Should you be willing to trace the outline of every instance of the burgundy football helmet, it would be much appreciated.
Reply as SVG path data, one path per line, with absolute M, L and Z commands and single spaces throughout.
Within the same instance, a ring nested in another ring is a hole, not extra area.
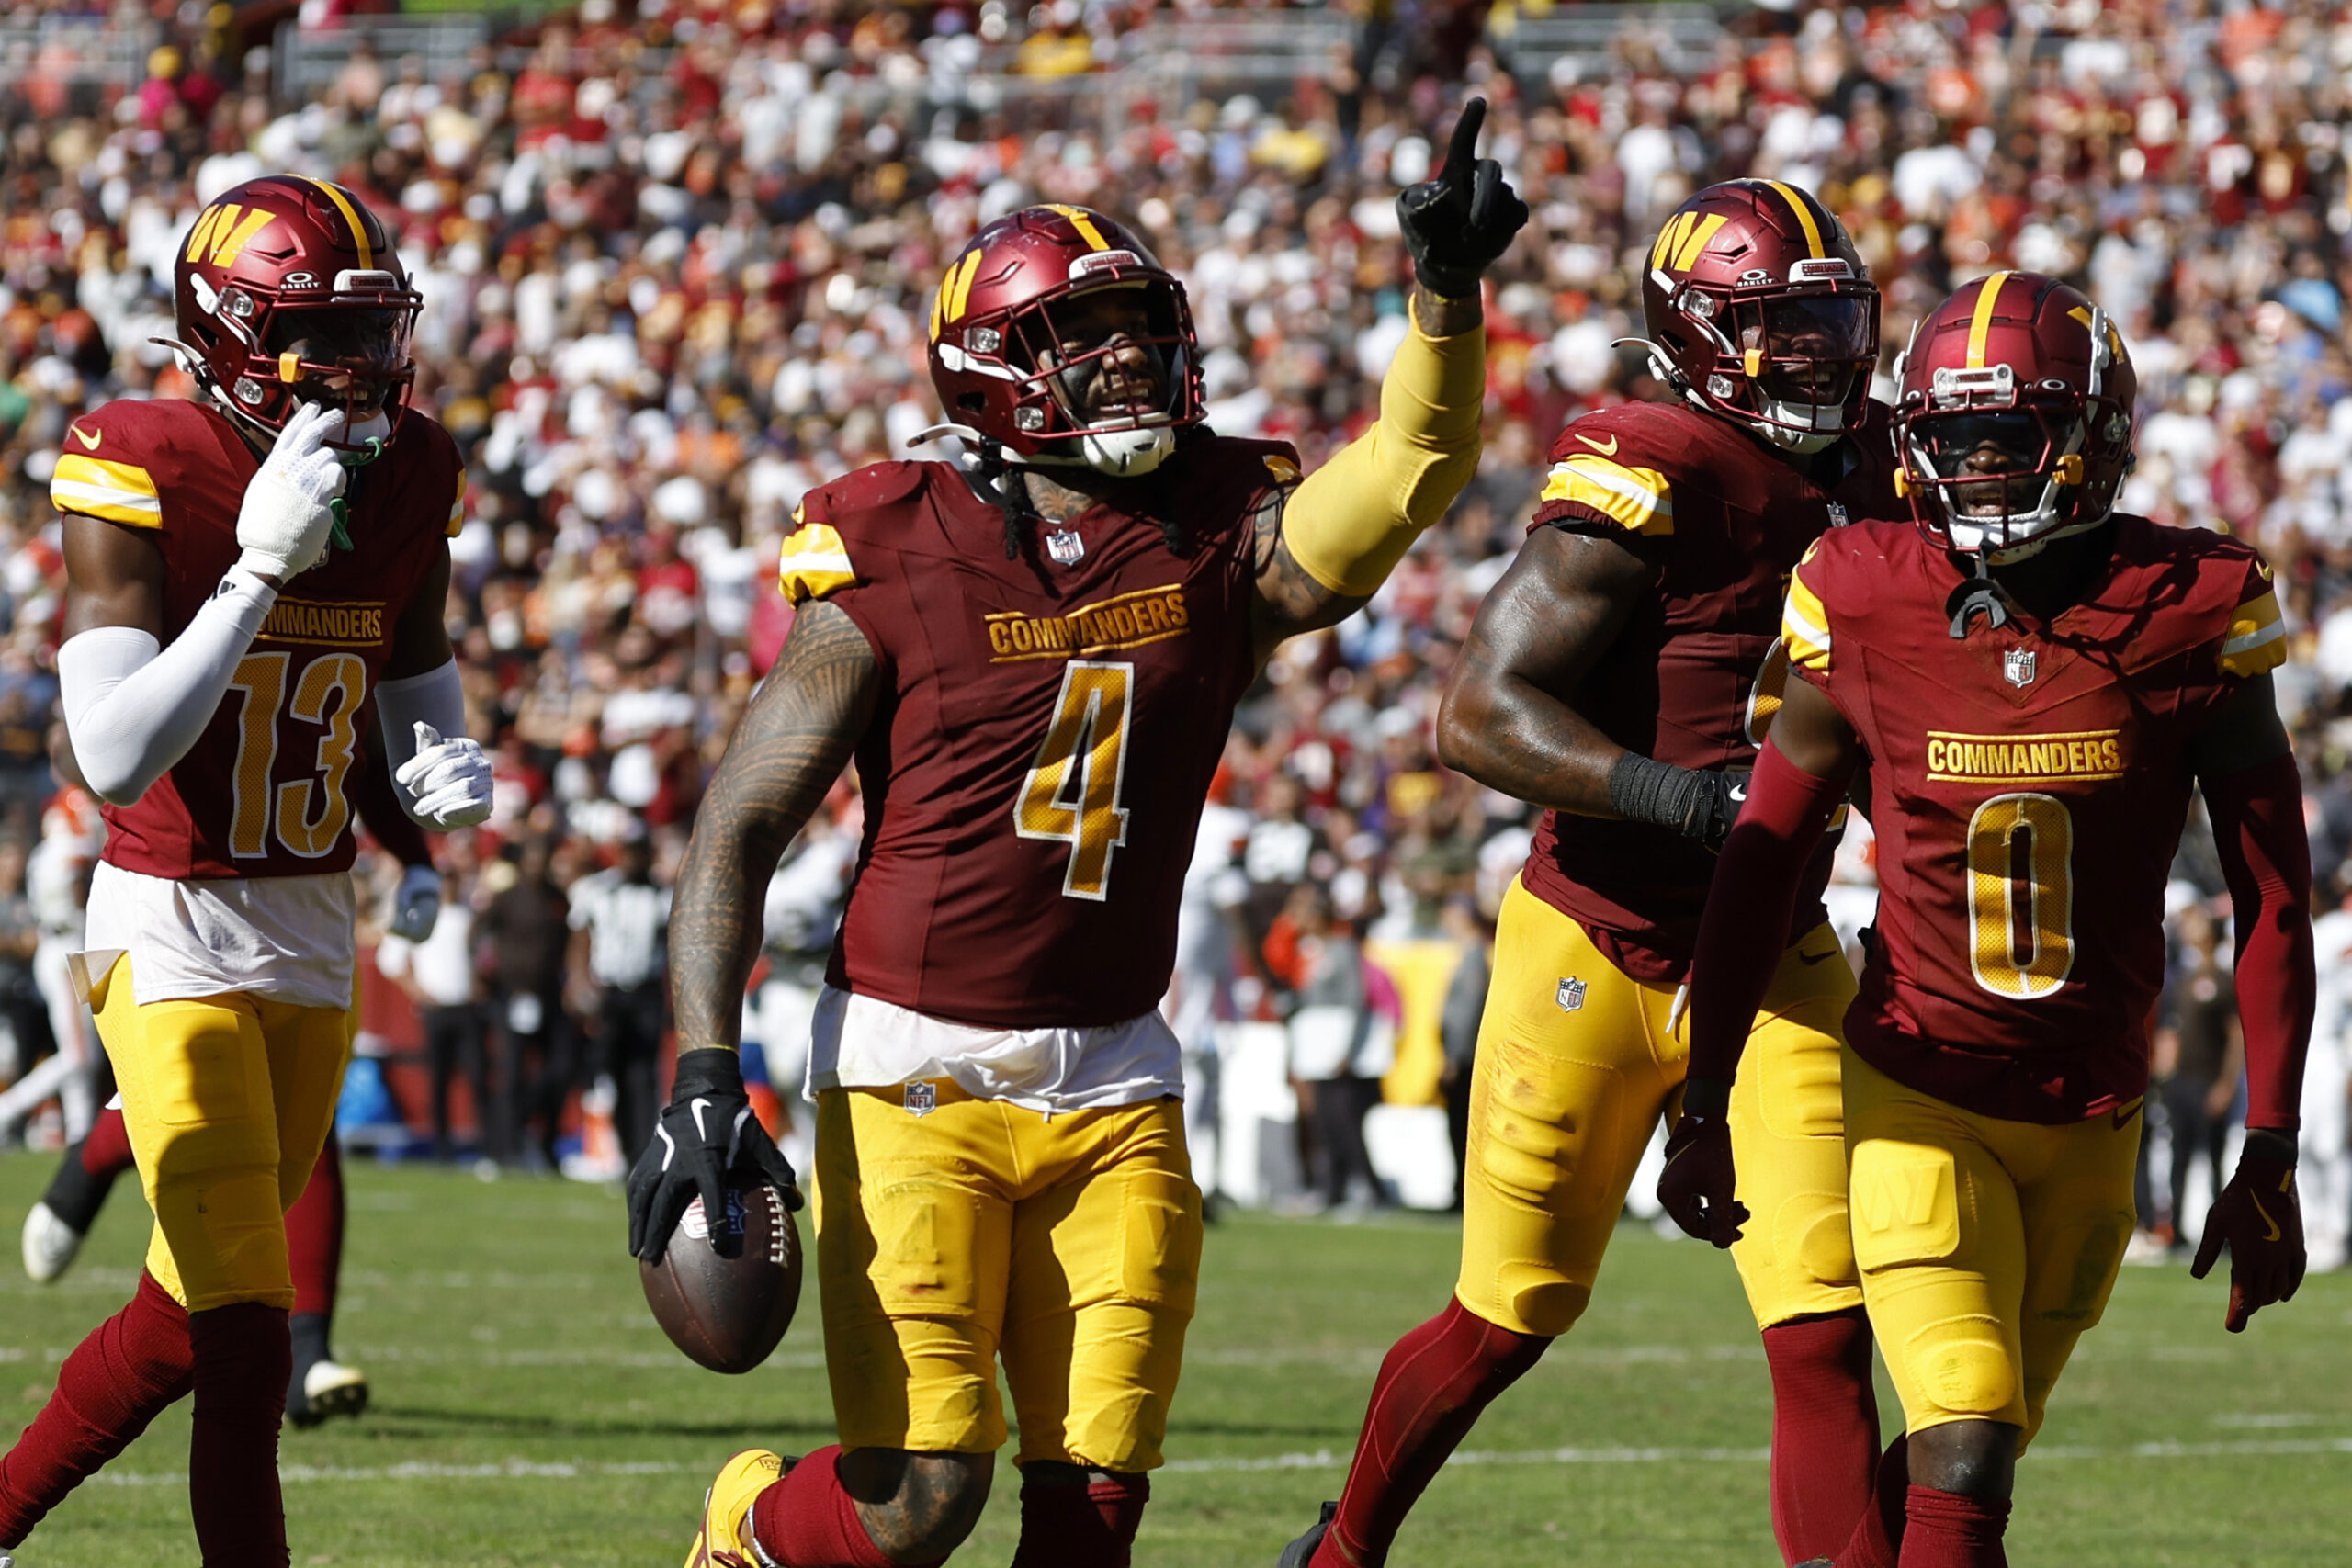
M 1178 431 L 1201 421 L 1203 402 L 1195 333 L 1183 288 L 1132 231 L 1098 212 L 1061 204 L 1022 209 L 984 227 L 947 265 L 930 321 L 931 373 L 948 419 L 1017 462 L 1083 464 L 1117 476 L 1148 473 L 1172 451 Z M 1137 349 L 1157 367 L 1156 378 L 1138 368 Z M 1105 327 L 1102 313 L 1114 311 L 1128 324 Z M 1114 290 L 1127 297 L 1124 310 L 1106 298 Z M 1136 391 L 1123 401 L 1115 393 L 1123 384 Z
M 1644 316 L 1656 373 L 1700 407 L 1748 426 L 1767 442 L 1801 454 L 1822 450 L 1860 423 L 1878 352 L 1880 298 L 1854 245 L 1836 216 L 1807 192 L 1777 181 L 1737 180 L 1700 190 L 1668 218 L 1652 247 L 1642 280 Z
M 337 185 L 281 174 L 247 181 L 206 207 L 183 242 L 175 267 L 175 313 L 184 363 L 224 412 L 267 445 L 301 401 L 344 407 L 356 431 L 384 414 L 384 434 L 403 410 L 414 371 L 409 340 L 422 303 L 382 224 L 356 196 Z
M 2136 377 L 2122 339 L 2104 312 L 2079 291 L 2051 276 L 2025 272 L 1997 272 L 1962 288 L 1918 323 L 1898 365 L 1899 400 L 1894 417 L 1900 479 L 1918 525 L 1943 549 L 1983 553 L 1993 563 L 2023 558 L 2053 538 L 2096 526 L 2111 513 L 2120 483 L 2132 470 Z

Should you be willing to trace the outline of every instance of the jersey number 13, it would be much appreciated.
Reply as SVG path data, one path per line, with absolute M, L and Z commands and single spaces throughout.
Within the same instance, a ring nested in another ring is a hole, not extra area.
M 1072 660 L 1066 667 L 1053 717 L 1034 765 L 1027 773 L 1013 809 L 1015 830 L 1021 838 L 1065 841 L 1070 846 L 1062 891 L 1066 897 L 1099 901 L 1107 899 L 1113 850 L 1125 843 L 1128 810 L 1121 805 L 1132 703 L 1134 666 L 1131 662 Z
M 257 859 L 271 853 L 271 836 L 289 853 L 306 859 L 322 858 L 335 847 L 348 824 L 350 810 L 343 785 L 356 757 L 356 713 L 367 688 L 366 664 L 356 653 L 332 653 L 311 661 L 289 682 L 291 655 L 284 651 L 249 655 L 240 662 L 229 690 L 242 698 L 230 836 L 232 854 L 240 859 Z M 272 777 L 281 739 L 281 716 L 326 729 L 315 747 L 314 775 L 273 784 Z

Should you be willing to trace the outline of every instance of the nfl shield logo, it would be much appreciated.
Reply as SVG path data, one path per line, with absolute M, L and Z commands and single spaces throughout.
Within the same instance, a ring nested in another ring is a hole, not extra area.
M 1082 559 L 1086 552 L 1083 540 L 1075 530 L 1063 529 L 1050 532 L 1046 538 L 1046 549 L 1050 558 L 1057 564 L 1067 567 L 1075 565 Z
M 1846 508 L 1840 502 L 1829 502 L 1826 506 L 1829 525 L 1833 527 L 1841 527 L 1849 525 L 1849 517 Z
M 927 1115 L 936 1109 L 936 1089 L 931 1082 L 919 1080 L 905 1084 L 903 1104 L 910 1113 L 917 1117 Z
M 2023 688 L 2034 681 L 2036 673 L 2036 653 L 2026 649 L 2009 649 L 2004 653 L 2003 671 L 2006 680 L 2014 686 Z
M 1559 980 L 1556 994 L 1557 1004 L 1565 1011 L 1579 1010 L 1584 1004 L 1588 984 L 1579 978 L 1567 977 Z

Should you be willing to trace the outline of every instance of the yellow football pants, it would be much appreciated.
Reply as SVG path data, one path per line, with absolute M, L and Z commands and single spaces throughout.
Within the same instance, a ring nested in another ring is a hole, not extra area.
M 330 1131 L 353 1035 L 348 1009 L 301 1007 L 242 993 L 139 1005 L 126 955 L 93 988 L 97 1030 L 114 1067 L 141 1184 L 155 1219 L 145 1267 L 190 1312 L 250 1301 L 290 1309 L 294 1300 L 283 1217 L 306 1186 Z
M 1158 1467 L 1195 1294 L 1202 1241 L 1201 1197 L 1189 1170 L 1181 1102 L 1173 1099 L 1048 1116 L 940 1083 L 884 1089 L 825 1090 L 819 1098 L 816 1159 L 820 1279 L 829 1371 L 842 1447 L 990 1453 L 1008 1437 L 995 1371 L 1000 1353 L 1022 1427 L 1021 1461 L 1056 1461 L 1132 1473 Z
M 2021 1427 L 2020 1449 L 2039 1431 L 2052 1388 L 2079 1339 L 2102 1315 L 2134 1224 L 2133 1173 L 2143 1119 L 2136 1103 L 2125 1112 L 2060 1126 L 2007 1121 L 1970 1112 L 1894 1081 L 1848 1051 L 1844 1077 L 1855 1247 L 1873 1329 L 1913 1431 L 1963 1419 L 1990 1419 Z
M 1687 1017 L 1674 1018 L 1677 987 L 1637 982 L 1611 964 L 1577 923 L 1514 883 L 1504 898 L 1496 942 L 1493 981 L 1480 1029 L 1470 1111 L 1459 1301 L 1480 1317 L 1514 1332 L 1549 1337 L 1565 1333 L 1583 1313 L 1633 1176 L 1656 1124 L 1678 1099 L 1687 1065 Z M 1741 1199 L 1753 1215 L 1733 1254 L 1759 1326 L 1861 1305 L 1845 1215 L 1845 1152 L 1838 1075 L 1842 1019 L 1855 986 L 1834 933 L 1826 924 L 1808 932 L 1785 953 L 1756 1020 L 1732 1099 L 1731 1121 Z

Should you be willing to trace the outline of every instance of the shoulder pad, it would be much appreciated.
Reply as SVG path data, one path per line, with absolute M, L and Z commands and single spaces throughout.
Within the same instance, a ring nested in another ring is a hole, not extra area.
M 1569 423 L 1553 445 L 1551 467 L 1539 497 L 1539 524 L 1577 517 L 1604 520 L 1634 533 L 1662 537 L 1674 534 L 1673 488 L 1690 457 L 1690 434 L 1671 405 L 1644 403 L 1593 411 Z
M 830 596 L 857 584 L 860 573 L 852 559 L 855 544 L 865 539 L 876 513 L 913 495 L 929 479 L 931 468 L 947 469 L 946 464 L 891 460 L 869 465 L 810 491 L 794 513 L 796 527 L 783 544 L 779 565 L 779 585 L 786 599 L 796 604 Z
M 2240 540 L 2200 529 L 2182 529 L 2176 542 L 2197 558 L 2199 578 L 2197 598 L 2216 620 L 2225 619 L 2216 661 L 2222 674 L 2245 680 L 2269 672 L 2286 660 L 2286 630 L 2274 586 L 2272 568 L 2257 550 Z
M 932 468 L 946 468 L 946 463 L 893 460 L 869 464 L 817 488 L 803 502 L 808 517 L 837 523 L 844 516 L 902 501 L 921 488 Z
M 184 400 L 119 400 L 70 421 L 49 490 L 54 508 L 136 527 L 159 528 L 163 525 L 162 491 L 178 478 L 176 458 L 200 438 L 205 411 Z
M 463 457 L 455 437 L 433 417 L 411 409 L 403 413 L 391 448 L 388 448 L 387 457 L 396 452 L 401 461 L 417 463 L 427 470 L 419 477 L 431 483 L 446 473 L 449 497 L 448 509 L 442 520 L 446 536 L 454 537 L 460 532 L 466 516 L 465 501 L 468 490 L 468 477 Z

